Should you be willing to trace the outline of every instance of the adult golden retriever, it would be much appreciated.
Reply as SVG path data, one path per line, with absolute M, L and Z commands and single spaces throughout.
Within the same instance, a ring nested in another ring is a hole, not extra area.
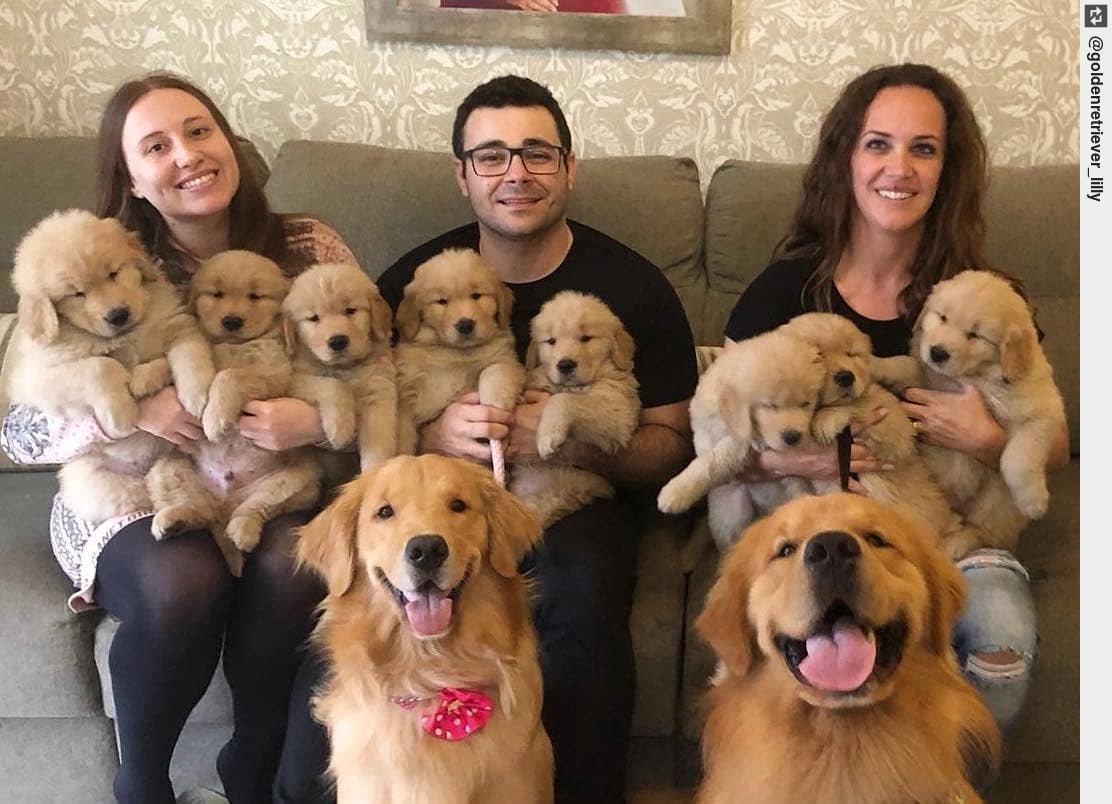
M 314 404 L 318 408 L 326 437 L 333 449 L 341 449 L 357 438 L 362 469 L 367 469 L 396 454 L 397 423 L 397 394 L 391 348 L 392 313 L 372 280 L 356 265 L 335 263 L 315 265 L 296 277 L 283 303 L 283 330 L 294 373 L 291 395 Z
M 400 337 L 396 350 L 399 402 L 398 452 L 411 454 L 417 451 L 418 427 L 438 417 L 449 404 L 465 392 L 478 391 L 481 403 L 512 411 L 524 387 L 525 371 L 517 357 L 509 324 L 513 294 L 477 252 L 469 249 L 447 249 L 419 266 L 404 291 L 394 320 Z
M 891 467 L 885 470 L 860 474 L 858 480 L 872 498 L 892 505 L 901 506 L 922 517 L 941 535 L 943 546 L 965 540 L 965 526 L 952 510 L 942 490 L 934 480 L 919 453 L 913 427 L 894 394 L 880 384 L 892 377 L 898 382 L 909 368 L 909 356 L 878 358 L 873 355 L 870 339 L 845 317 L 828 313 L 808 313 L 796 317 L 780 327 L 781 331 L 819 348 L 826 366 L 826 377 L 812 426 L 816 442 L 834 445 L 837 436 L 846 426 L 868 424 L 856 437 L 870 449 L 875 457 Z M 837 482 L 811 481 L 812 489 L 820 495 L 840 490 Z M 873 421 L 877 409 L 883 409 L 887 415 L 877 423 Z
M 151 530 L 156 539 L 194 528 L 209 529 L 217 540 L 234 575 L 242 570 L 242 554 L 256 548 L 265 523 L 283 513 L 311 508 L 320 494 L 321 468 L 305 448 L 278 452 L 260 448 L 238 432 L 237 425 L 246 402 L 287 396 L 292 386 L 292 370 L 281 339 L 281 305 L 290 283 L 274 261 L 249 251 L 231 250 L 215 255 L 200 266 L 190 282 L 190 301 L 204 333 L 211 342 L 217 371 L 202 418 L 206 439 L 190 442 L 157 461 L 146 480 L 156 512 Z
M 1038 338 L 1029 306 L 1006 279 L 993 272 L 969 270 L 934 286 L 914 327 L 911 352 L 924 366 L 928 387 L 953 391 L 956 382 L 970 383 L 980 391 L 991 413 L 1007 433 L 1007 441 L 997 471 L 959 451 L 923 444 L 923 453 L 931 472 L 970 527 L 964 530 L 965 540 L 950 547 L 956 556 L 980 545 L 1016 550 L 1019 533 L 1028 520 L 1044 516 L 1049 502 L 1046 473 L 1049 450 L 1058 432 L 1064 430 L 1066 421 L 1063 401 Z
M 608 498 L 614 495 L 614 488 L 604 477 L 577 467 L 546 462 L 570 437 L 611 454 L 627 446 L 639 424 L 640 404 L 633 369 L 635 344 L 619 318 L 598 297 L 569 290 L 560 292 L 547 301 L 530 323 L 531 338 L 526 357 L 527 387 L 549 392 L 535 435 L 540 461 L 514 462 L 509 489 L 523 499 L 536 511 L 544 527 L 598 498 Z
M 805 480 L 794 478 L 756 483 L 742 483 L 737 477 L 749 460 L 751 451 L 785 450 L 810 441 L 812 419 L 826 375 L 822 357 L 816 348 L 776 330 L 728 345 L 701 376 L 690 406 L 696 458 L 660 490 L 657 507 L 666 514 L 685 511 L 707 494 L 710 532 L 722 551 L 732 543 L 740 529 L 760 513 L 766 513 L 788 499 L 811 491 Z
M 315 713 L 328 728 L 332 749 L 330 771 L 336 780 L 339 804 L 532 804 L 552 801 L 552 751 L 540 719 L 542 690 L 536 639 L 527 605 L 527 585 L 517 570 L 519 561 L 541 535 L 538 520 L 518 499 L 495 483 L 489 470 L 459 459 L 428 455 L 395 457 L 347 484 L 333 503 L 301 530 L 297 556 L 324 576 L 329 590 L 314 637 L 325 652 L 329 667 L 327 683 L 315 702 Z M 484 724 L 467 711 L 477 698 L 491 708 Z
M 11 399 L 57 415 L 94 416 L 106 433 L 118 440 L 93 446 L 85 454 L 66 463 L 59 474 L 62 499 L 81 518 L 95 523 L 151 506 L 143 478 L 156 459 L 170 448 L 168 442 L 136 429 L 138 410 L 136 400 L 174 383 L 181 404 L 193 415 L 202 415 L 214 370 L 210 349 L 178 295 L 151 260 L 138 238 L 115 219 L 100 219 L 84 210 L 67 210 L 51 214 L 28 232 L 16 250 L 12 281 L 19 296 L 17 335 L 21 342 L 15 353 L 23 355 L 11 378 Z
M 695 625 L 720 658 L 720 668 L 708 697 L 709 712 L 702 738 L 705 776 L 696 797 L 698 804 L 805 802 L 812 804 L 888 804 L 921 802 L 982 801 L 976 791 L 996 772 L 1001 737 L 993 718 L 974 688 L 961 676 L 951 647 L 951 631 L 966 599 L 964 583 L 953 563 L 935 546 L 935 535 L 919 520 L 863 496 L 843 493 L 793 500 L 750 527 L 722 561 L 719 576 Z

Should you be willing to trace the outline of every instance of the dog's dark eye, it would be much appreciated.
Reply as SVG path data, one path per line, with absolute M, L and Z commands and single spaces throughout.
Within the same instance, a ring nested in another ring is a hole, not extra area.
M 939 319 L 942 323 L 946 323 L 947 322 L 947 318 L 945 314 L 938 313 L 938 317 Z
M 72 295 L 75 297 L 80 298 L 84 298 L 86 294 L 84 292 L 80 291 L 75 291 Z
M 224 297 L 224 293 L 221 291 L 213 291 L 211 294 L 214 299 L 221 299 Z
M 394 509 L 388 503 L 382 506 L 375 512 L 375 516 L 380 519 L 390 519 L 394 514 Z
M 457 513 L 461 513 L 468 509 L 467 505 L 461 498 L 453 498 L 449 504 L 450 510 Z
M 968 331 L 966 334 L 968 339 L 971 340 L 975 339 L 978 337 L 978 333 L 975 331 Z
M 581 343 L 586 343 L 592 340 L 592 336 L 588 335 L 582 335 L 579 339 Z
M 117 270 L 112 270 L 108 275 L 108 279 L 112 281 L 113 281 L 117 278 L 119 271 Z
M 878 548 L 883 548 L 891 546 L 881 535 L 875 532 L 869 532 L 865 534 L 865 540 L 871 545 Z
M 482 298 L 482 294 L 477 292 L 475 292 L 470 295 L 471 300 L 476 300 L 476 301 L 481 299 Z
M 551 345 L 555 345 L 556 341 L 556 340 L 553 336 L 552 338 L 548 338 L 545 342 L 546 344 Z
M 789 557 L 795 553 L 797 548 L 795 544 L 791 542 L 787 542 L 782 545 L 776 553 L 774 558 L 779 559 Z
M 439 305 L 445 306 L 448 304 L 448 300 L 445 298 L 440 298 L 436 299 L 435 303 Z
M 320 318 L 318 314 L 314 314 L 310 316 L 309 316 L 306 320 L 310 322 L 315 323 L 319 322 Z
M 348 316 L 352 316 L 356 314 L 357 310 L 353 307 L 348 307 L 344 309 L 344 314 Z
M 251 301 L 258 301 L 264 297 L 260 294 L 252 292 L 248 294 L 248 299 Z

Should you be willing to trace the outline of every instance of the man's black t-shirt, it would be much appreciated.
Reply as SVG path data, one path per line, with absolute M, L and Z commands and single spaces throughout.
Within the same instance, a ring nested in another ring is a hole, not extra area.
M 727 337 L 735 341 L 745 339 L 776 328 L 798 315 L 818 311 L 810 292 L 804 293 L 807 282 L 819 267 L 822 257 L 809 256 L 775 261 L 759 274 L 741 295 L 731 313 L 725 332 Z M 834 286 L 831 291 L 832 312 L 847 318 L 871 339 L 874 355 L 882 357 L 908 354 L 913 323 L 918 314 L 917 309 L 912 316 L 886 320 L 870 319 L 853 310 Z
M 530 283 L 507 283 L 514 295 L 511 323 L 519 355 L 523 359 L 529 340 L 529 323 L 547 300 L 562 290 L 572 290 L 593 294 L 606 303 L 622 321 L 636 343 L 634 373 L 639 383 L 642 407 L 648 408 L 684 401 L 692 395 L 698 378 L 692 334 L 677 295 L 665 277 L 652 263 L 619 242 L 598 231 L 574 221 L 568 221 L 574 240 L 565 260 L 551 274 Z M 480 248 L 478 223 L 472 223 L 443 234 L 406 254 L 380 276 L 377 284 L 387 302 L 396 311 L 404 290 L 419 265 L 447 248 Z

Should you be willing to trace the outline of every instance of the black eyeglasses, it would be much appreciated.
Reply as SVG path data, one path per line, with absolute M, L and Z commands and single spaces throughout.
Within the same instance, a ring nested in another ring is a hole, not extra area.
M 519 156 L 524 167 L 530 174 L 545 175 L 554 174 L 558 172 L 565 149 L 560 146 L 544 144 L 537 144 L 514 148 L 499 146 L 483 146 L 465 151 L 463 155 L 470 160 L 474 173 L 481 177 L 494 177 L 506 174 L 515 155 Z

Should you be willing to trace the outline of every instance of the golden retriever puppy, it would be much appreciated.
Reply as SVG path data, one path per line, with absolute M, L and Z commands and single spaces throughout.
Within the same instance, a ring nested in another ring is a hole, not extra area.
M 217 371 L 202 418 L 206 439 L 190 443 L 158 461 L 148 476 L 148 486 L 156 511 L 151 530 L 156 539 L 189 529 L 204 528 L 212 532 L 223 549 L 232 573 L 238 575 L 243 564 L 239 551 L 249 552 L 257 545 L 264 523 L 283 513 L 310 508 L 320 492 L 320 467 L 307 449 L 274 452 L 257 447 L 235 429 L 247 401 L 287 396 L 292 386 L 292 370 L 281 339 L 281 306 L 290 283 L 275 262 L 249 251 L 233 250 L 223 252 L 202 263 L 192 278 L 189 297 L 204 333 L 211 341 Z
M 727 346 L 701 376 L 690 406 L 696 457 L 684 470 L 665 485 L 658 496 L 658 508 L 666 514 L 686 511 L 703 496 L 708 495 L 708 520 L 712 536 L 721 550 L 727 549 L 741 529 L 758 514 L 768 512 L 785 501 L 810 491 L 806 481 L 796 478 L 756 483 L 744 483 L 737 478 L 750 459 L 750 453 L 765 450 L 785 451 L 810 441 L 812 419 L 826 375 L 823 359 L 817 348 L 774 330 Z
M 292 360 L 294 374 L 291 395 L 314 404 L 320 413 L 323 428 L 332 449 L 341 449 L 357 438 L 362 469 L 368 469 L 396 454 L 397 422 L 397 394 L 391 348 L 392 313 L 373 281 L 354 264 L 323 264 L 314 266 L 296 277 L 283 303 L 285 345 Z
M 348 483 L 335 501 L 300 531 L 298 558 L 322 574 L 329 588 L 314 638 L 323 648 L 329 667 L 327 682 L 315 701 L 315 714 L 326 726 L 331 739 L 330 773 L 336 781 L 339 804 L 476 804 L 501 801 L 528 804 L 552 801 L 553 760 L 550 742 L 540 720 L 542 688 L 537 641 L 527 604 L 527 584 L 516 568 L 521 558 L 541 536 L 539 521 L 518 499 L 495 483 L 489 470 L 457 458 L 397 456 Z
M 418 427 L 437 418 L 453 400 L 465 393 L 477 390 L 482 403 L 512 411 L 524 386 L 525 372 L 516 355 L 513 336 L 509 327 L 513 293 L 475 251 L 468 249 L 447 249 L 419 266 L 403 293 L 395 321 L 399 336 L 396 352 L 399 401 L 398 452 L 411 454 L 417 451 Z
M 573 291 L 562 291 L 547 301 L 530 323 L 531 339 L 526 358 L 527 387 L 551 393 L 544 407 L 536 435 L 538 453 L 543 460 L 555 453 L 570 437 L 611 453 L 626 447 L 638 425 L 640 410 L 637 381 L 632 372 L 635 344 L 617 316 L 597 297 Z M 540 518 L 544 527 L 589 503 L 592 499 L 613 497 L 614 489 L 604 477 L 573 466 L 552 464 L 542 461 L 514 462 L 509 489 L 527 502 Z
M 811 429 L 818 443 L 832 445 L 841 431 L 852 424 L 871 422 L 877 409 L 888 412 L 882 420 L 865 428 L 858 437 L 878 459 L 892 466 L 890 470 L 861 474 L 858 479 L 871 497 L 881 502 L 902 507 L 926 519 L 929 525 L 943 535 L 943 541 L 962 538 L 963 523 L 953 511 L 940 487 L 935 483 L 918 451 L 913 427 L 895 396 L 879 383 L 889 376 L 902 377 L 908 369 L 909 357 L 878 358 L 873 355 L 870 339 L 847 318 L 830 313 L 808 313 L 796 317 L 778 329 L 818 348 L 825 362 L 826 376 Z M 837 482 L 811 481 L 812 489 L 820 495 L 841 490 Z
M 988 407 L 1008 436 L 997 472 L 964 453 L 925 444 L 921 447 L 929 469 L 966 522 L 975 527 L 964 530 L 965 539 L 950 546 L 952 554 L 960 556 L 981 544 L 1015 551 L 1019 533 L 1028 520 L 1044 516 L 1050 499 L 1045 476 L 1049 450 L 1058 432 L 1066 427 L 1065 409 L 1049 363 L 1039 343 L 1030 308 L 1008 281 L 993 272 L 969 270 L 936 285 L 926 301 L 913 331 L 912 353 L 925 367 L 927 387 L 953 391 L 957 382 L 970 383 L 980 391 Z
M 31 229 L 18 246 L 11 280 L 19 296 L 17 336 L 23 339 L 21 363 L 14 370 L 10 387 L 12 401 L 31 405 L 56 415 L 84 416 L 92 414 L 107 434 L 119 440 L 93 446 L 86 454 L 66 463 L 58 475 L 63 500 L 79 517 L 94 523 L 150 507 L 143 477 L 157 458 L 169 449 L 168 442 L 136 429 L 138 414 L 136 399 L 153 394 L 173 382 L 182 405 L 195 416 L 202 413 L 214 371 L 211 351 L 178 295 L 151 260 L 138 238 L 115 219 L 101 219 L 81 209 L 55 212 Z
M 975 789 L 984 787 L 998 768 L 1001 746 L 999 730 L 978 693 L 960 674 L 951 646 L 951 632 L 966 600 L 964 581 L 955 566 L 935 545 L 936 537 L 922 521 L 860 495 L 842 493 L 794 500 L 752 525 L 724 558 L 696 627 L 721 660 L 708 700 L 709 711 L 702 738 L 705 777 L 696 796 L 697 804 L 733 804 L 737 802 L 833 804 L 892 804 L 896 802 L 981 802 Z

